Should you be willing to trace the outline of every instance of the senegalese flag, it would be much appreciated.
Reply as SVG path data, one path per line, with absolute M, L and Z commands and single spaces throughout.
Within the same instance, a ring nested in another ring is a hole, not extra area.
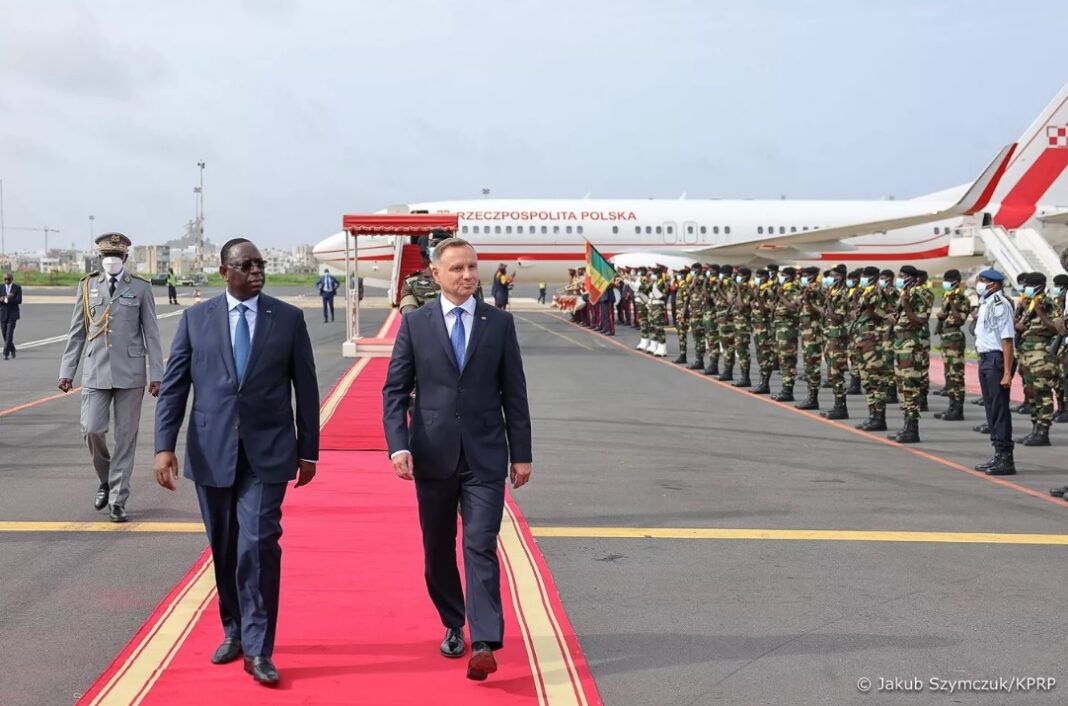
M 590 242 L 586 240 L 586 251 L 585 288 L 590 296 L 590 304 L 596 304 L 605 291 L 611 286 L 616 274 L 615 269 Z

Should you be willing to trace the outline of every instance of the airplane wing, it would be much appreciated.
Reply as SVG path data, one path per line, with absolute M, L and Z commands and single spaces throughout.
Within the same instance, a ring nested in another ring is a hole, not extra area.
M 875 220 L 782 235 L 770 235 L 746 241 L 736 241 L 694 250 L 693 254 L 699 257 L 716 256 L 748 257 L 757 256 L 781 256 L 785 252 L 789 254 L 851 250 L 850 246 L 840 243 L 843 239 L 938 221 L 957 216 L 975 214 L 987 205 L 1016 147 L 1015 143 L 1005 146 L 971 186 L 958 202 L 947 208 L 931 210 L 931 203 L 920 200 L 893 202 L 886 202 L 880 210 L 884 211 Z
M 1037 216 L 1037 219 L 1045 223 L 1056 224 L 1068 224 L 1068 211 L 1061 211 L 1052 213 L 1044 214 Z

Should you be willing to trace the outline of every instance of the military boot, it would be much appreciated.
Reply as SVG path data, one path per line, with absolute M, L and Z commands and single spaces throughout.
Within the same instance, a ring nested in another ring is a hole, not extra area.
M 985 422 L 974 427 L 973 426 L 973 431 L 983 434 L 989 434 L 990 432 L 989 425 Z
M 1038 428 L 1038 424 L 1036 422 L 1032 422 L 1032 428 L 1030 433 L 1022 437 L 1015 438 L 1016 443 L 1022 444 L 1026 444 L 1036 433 Z
M 754 394 L 761 395 L 766 394 L 770 394 L 770 374 L 762 374 L 758 386 L 750 390 Z
M 779 393 L 771 396 L 771 399 L 781 402 L 790 402 L 794 401 L 793 390 L 793 383 L 788 384 L 784 383 Z
M 744 369 L 740 369 L 740 379 L 732 385 L 735 387 L 740 388 L 747 388 L 752 386 L 749 367 L 745 367 Z
M 831 410 L 821 413 L 821 416 L 830 420 L 834 420 L 849 419 L 849 416 L 846 401 L 846 396 L 843 395 L 835 398 L 834 405 Z
M 716 379 L 720 381 L 728 382 L 733 380 L 733 363 L 729 364 L 725 364 L 722 372 Z
M 873 423 L 873 427 L 870 431 L 887 431 L 886 414 L 885 409 L 882 410 L 876 410 Z
M 860 376 L 850 374 L 850 382 L 846 392 L 847 395 L 861 395 L 862 393 Z
M 950 398 L 948 409 L 944 412 L 935 413 L 934 417 L 945 421 L 964 421 L 963 408 L 963 399 L 959 398 Z
M 918 432 L 918 419 L 906 419 L 904 422 L 904 427 L 898 432 L 888 435 L 888 438 L 899 443 L 920 443 L 920 438 Z
M 948 393 L 945 388 L 941 388 L 931 392 L 931 394 L 936 396 L 947 397 Z
M 709 359 L 708 366 L 702 371 L 704 375 L 711 376 L 718 375 L 718 358 L 710 357 Z
M 693 362 L 687 366 L 688 369 L 693 370 L 703 370 L 705 366 L 703 356 L 697 355 Z
M 833 388 L 833 383 L 829 378 L 825 378 L 821 384 L 821 388 L 829 389 Z
M 1064 423 L 1068 422 L 1068 410 L 1062 408 L 1053 418 L 1053 422 L 1058 423 Z
M 981 397 L 979 397 L 971 401 L 972 404 L 980 406 L 985 406 L 985 400 Z
M 871 405 L 868 406 L 869 411 L 869 415 L 867 419 L 855 426 L 856 429 L 868 432 L 875 421 L 876 415 L 875 407 Z
M 1030 406 L 1028 402 L 1025 402 L 1020 405 L 1016 407 L 1010 409 L 1010 411 L 1019 414 L 1030 415 Z
M 994 464 L 985 469 L 986 475 L 1014 475 L 1016 472 L 1012 450 L 1002 450 L 997 453 Z
M 1022 442 L 1024 446 L 1051 446 L 1048 433 L 1050 428 L 1040 424 L 1036 424 L 1035 430 L 1029 438 Z
M 887 404 L 899 404 L 899 399 L 897 390 L 895 386 L 891 385 L 886 391 L 886 400 Z
M 684 349 L 673 361 L 674 364 L 682 365 L 686 365 L 688 361 L 687 360 L 687 354 Z
M 920 412 L 925 412 L 929 411 L 928 394 L 924 393 L 919 396 L 918 404 L 918 408 Z
M 807 397 L 805 401 L 799 404 L 795 405 L 795 408 L 802 410 L 819 410 L 818 393 L 819 388 L 809 387 Z

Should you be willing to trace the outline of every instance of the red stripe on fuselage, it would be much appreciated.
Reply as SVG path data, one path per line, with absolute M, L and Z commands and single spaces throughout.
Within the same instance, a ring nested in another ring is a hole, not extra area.
M 994 223 L 1007 229 L 1019 228 L 1035 213 L 1039 199 L 1045 194 L 1068 165 L 1068 148 L 1046 148 L 1003 199 L 999 210 L 994 219 Z
M 893 261 L 935 259 L 948 256 L 949 246 L 945 245 L 940 247 L 922 251 L 900 252 L 839 252 L 821 253 L 820 260 L 867 261 Z M 532 261 L 585 261 L 585 254 L 580 251 L 569 253 L 509 252 L 491 252 L 479 251 L 478 256 L 484 260 L 501 260 L 505 261 L 522 259 Z M 361 257 L 360 261 L 390 261 L 394 258 L 390 255 L 386 256 Z M 616 253 L 606 251 L 601 254 L 606 258 L 613 257 Z M 678 256 L 687 256 L 691 254 L 680 250 Z

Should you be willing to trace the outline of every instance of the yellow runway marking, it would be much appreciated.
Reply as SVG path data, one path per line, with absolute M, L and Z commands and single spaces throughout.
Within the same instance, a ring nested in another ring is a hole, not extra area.
M 91 533 L 108 532 L 131 533 L 204 533 L 204 525 L 199 522 L 133 522 L 123 523 L 101 522 L 66 522 L 44 521 L 0 521 L 0 532 L 42 532 Z
M 529 324 L 568 341 L 573 344 L 590 351 L 594 351 L 595 349 L 577 340 L 559 332 L 553 330 L 525 317 L 513 314 L 514 317 Z
M 1068 535 L 954 532 L 814 530 L 752 529 L 573 527 L 530 527 L 534 537 L 573 538 L 687 539 L 741 539 L 764 540 L 843 541 L 896 542 L 917 542 L 982 544 L 1068 545 Z

